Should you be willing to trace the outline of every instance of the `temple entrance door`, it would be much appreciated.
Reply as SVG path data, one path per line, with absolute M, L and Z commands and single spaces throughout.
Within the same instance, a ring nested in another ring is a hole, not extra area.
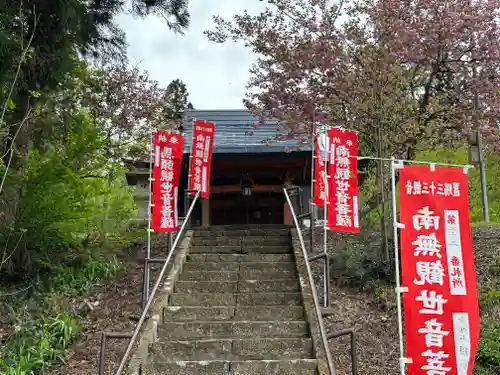
M 284 197 L 282 193 L 268 192 L 253 192 L 251 196 L 244 196 L 239 192 L 230 192 L 226 193 L 220 193 L 212 194 L 210 198 L 210 203 L 211 225 L 249 224 L 283 224 L 284 220 Z

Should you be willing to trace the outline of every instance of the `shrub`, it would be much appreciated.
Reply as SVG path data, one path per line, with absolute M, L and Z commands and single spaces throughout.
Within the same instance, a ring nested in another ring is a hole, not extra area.
M 53 139 L 38 148 L 30 148 L 26 167 L 21 177 L 15 197 L 6 198 L 16 202 L 15 218 L 12 226 L 3 228 L 0 233 L 0 249 L 5 249 L 5 260 L 0 269 L 7 277 L 30 277 L 42 271 L 47 272 L 59 267 L 79 265 L 90 257 L 90 249 L 101 248 L 106 251 L 107 238 L 117 235 L 125 229 L 134 213 L 135 206 L 131 189 L 126 185 L 123 169 L 106 159 L 102 151 L 105 139 L 88 115 L 82 113 L 74 117 L 69 126 L 69 134 L 67 142 L 60 141 Z M 15 179 L 10 179 L 10 183 L 15 184 Z
M 500 324 L 493 325 L 484 325 L 481 330 L 480 337 L 481 337 L 476 358 L 476 361 L 482 365 L 493 370 L 496 374 L 500 372 Z
M 64 351 L 73 341 L 78 336 L 80 329 L 76 319 L 66 314 L 59 314 L 53 318 L 49 318 L 39 327 L 28 326 L 29 332 L 18 332 L 15 338 L 9 342 L 0 362 L 0 375 L 26 375 L 46 369 L 51 365 L 64 359 Z
M 378 233 L 367 233 L 363 232 L 355 236 L 335 234 L 331 234 L 330 237 L 342 237 L 342 239 L 336 238 L 328 241 L 331 245 L 329 251 L 331 259 L 332 276 L 341 282 L 352 286 L 361 287 L 371 286 L 374 281 L 394 282 L 394 267 L 392 258 L 386 260 L 383 255 L 382 246 Z

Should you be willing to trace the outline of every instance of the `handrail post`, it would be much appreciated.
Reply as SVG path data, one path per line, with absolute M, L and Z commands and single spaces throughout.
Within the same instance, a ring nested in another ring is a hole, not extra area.
M 314 246 L 313 242 L 314 236 L 314 220 L 315 214 L 314 216 L 313 210 L 314 206 L 312 204 L 311 206 L 311 210 L 310 227 L 310 232 L 309 230 L 310 238 L 310 253 L 312 254 L 314 251 Z
M 100 357 L 99 359 L 98 372 L 99 375 L 103 375 L 104 374 L 105 366 L 105 351 L 107 342 L 107 338 L 105 332 L 102 332 L 101 337 Z
M 200 195 L 200 191 L 198 191 L 195 196 L 191 204 L 184 220 L 177 234 L 163 266 L 152 289 L 148 299 L 134 331 L 124 354 L 115 375 L 121 375 L 125 367 L 128 358 L 136 341 L 140 331 L 156 293 L 161 283 L 170 261 L 186 227 L 195 205 Z
M 326 308 L 330 307 L 330 256 L 329 254 L 325 252 L 324 255 L 324 273 L 323 277 L 324 285 L 324 307 Z
M 350 351 L 351 355 L 352 375 L 356 375 L 358 374 L 357 365 L 357 355 L 356 336 L 356 332 L 352 329 L 344 329 L 339 331 L 328 334 L 327 337 L 329 339 L 342 337 L 348 335 L 350 336 L 350 345 L 351 349 Z
M 356 375 L 358 374 L 357 365 L 357 351 L 356 336 L 356 332 L 353 330 L 351 333 L 351 359 L 352 371 L 352 375 Z
M 297 232 L 304 259 L 304 263 L 306 267 L 307 274 L 313 300 L 315 313 L 318 323 L 321 339 L 328 365 L 329 375 L 335 375 L 335 368 L 333 358 L 329 348 L 327 335 L 321 310 L 318 296 L 314 282 L 306 248 L 305 247 L 304 241 L 299 223 L 294 209 L 286 188 L 284 190 L 285 197 L 290 209 Z

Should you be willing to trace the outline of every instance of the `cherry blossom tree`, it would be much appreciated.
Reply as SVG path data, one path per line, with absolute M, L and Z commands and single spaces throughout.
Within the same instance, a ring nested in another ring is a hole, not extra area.
M 461 140 L 474 129 L 480 129 L 492 146 L 498 147 L 498 117 L 499 113 L 498 78 L 500 59 L 500 28 L 498 22 L 500 1 L 496 0 L 407 0 L 384 0 L 340 1 L 334 4 L 327 0 L 272 0 L 273 4 L 260 14 L 253 16 L 246 12 L 229 21 L 215 16 L 215 29 L 205 33 L 214 42 L 242 41 L 259 56 L 248 85 L 246 104 L 252 111 L 276 117 L 287 126 L 292 136 L 310 139 L 311 125 L 325 123 L 360 131 L 361 150 L 369 155 L 373 153 L 412 159 L 420 146 L 440 145 L 455 140 Z

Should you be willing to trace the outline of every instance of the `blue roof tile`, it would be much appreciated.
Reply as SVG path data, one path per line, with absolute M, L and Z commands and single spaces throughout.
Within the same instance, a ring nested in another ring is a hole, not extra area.
M 185 140 L 184 153 L 189 153 L 191 148 L 192 140 L 193 122 L 195 119 L 204 120 L 215 123 L 216 127 L 213 153 L 253 153 L 284 152 L 288 149 L 295 150 L 300 146 L 301 151 L 311 150 L 309 145 L 300 145 L 297 140 L 292 140 L 273 142 L 268 145 L 265 141 L 273 140 L 278 136 L 286 134 L 280 127 L 276 119 L 264 119 L 264 122 L 257 128 L 253 130 L 252 125 L 259 123 L 259 118 L 252 116 L 247 110 L 187 110 L 184 116 L 183 123 Z

